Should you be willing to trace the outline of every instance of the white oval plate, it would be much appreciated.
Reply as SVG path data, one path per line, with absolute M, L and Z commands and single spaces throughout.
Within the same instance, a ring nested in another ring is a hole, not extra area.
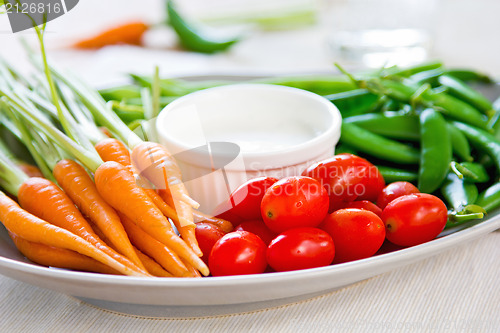
M 43 267 L 32 263 L 19 253 L 4 228 L 0 226 L 0 273 L 14 279 L 76 297 L 96 306 L 124 313 L 146 316 L 165 317 L 190 317 L 225 314 L 244 312 L 286 304 L 320 295 L 383 273 L 424 259 L 471 240 L 500 228 L 500 209 L 484 220 L 471 222 L 458 231 L 448 230 L 435 240 L 420 245 L 383 254 L 357 261 L 324 267 L 297 271 L 254 275 L 188 279 L 170 278 L 144 278 L 87 273 Z

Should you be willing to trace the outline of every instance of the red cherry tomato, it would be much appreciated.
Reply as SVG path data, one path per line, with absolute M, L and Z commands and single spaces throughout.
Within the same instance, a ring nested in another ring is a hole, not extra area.
M 225 235 L 225 234 L 220 228 L 215 225 L 202 222 L 198 222 L 200 223 L 196 223 L 195 229 L 195 233 L 198 244 L 203 254 L 202 259 L 208 265 L 208 259 L 213 246 L 219 239 Z
M 422 193 L 416 193 L 402 196 L 390 202 L 384 209 L 382 215 L 382 220 L 384 221 L 386 229 L 386 236 L 389 241 L 397 245 L 406 246 L 411 246 L 423 243 L 431 240 L 438 236 L 445 226 L 447 221 L 447 207 L 440 199 L 433 195 Z
M 267 267 L 266 256 L 266 246 L 262 240 L 257 236 L 247 231 L 234 231 L 225 235 L 216 242 L 211 251 L 209 259 L 209 266 L 212 276 L 218 276 L 252 274 L 263 273 Z
M 383 221 L 373 212 L 366 210 L 354 208 L 352 208 L 338 210 L 327 216 L 319 227 L 330 234 L 335 245 L 335 249 L 336 253 L 334 263 L 338 263 L 356 260 L 366 258 L 375 254 L 382 245 L 385 239 L 385 229 Z
M 394 182 L 387 185 L 382 191 L 379 195 L 377 199 L 377 205 L 382 209 L 384 209 L 388 203 L 397 198 L 404 195 L 415 193 L 420 193 L 417 187 L 410 183 L 405 181 L 397 181 L 399 182 Z
M 327 213 L 328 209 L 328 196 L 325 190 L 318 181 L 308 177 L 300 176 L 296 177 L 290 177 L 282 179 L 271 186 L 266 192 L 262 200 L 261 207 L 262 218 L 269 229 L 278 233 L 294 228 L 301 227 L 316 227 L 323 220 Z
M 370 211 L 374 213 L 378 216 L 380 217 L 382 213 L 382 209 L 373 203 L 369 201 L 365 200 L 360 200 L 362 201 L 355 201 L 345 204 L 343 208 L 353 208 L 362 209 Z
M 277 235 L 276 233 L 270 230 L 262 220 L 252 220 L 250 221 L 245 221 L 241 223 L 234 229 L 235 231 L 239 230 L 246 231 L 250 232 L 260 237 L 267 246 Z
M 247 181 L 232 192 L 227 202 L 223 203 L 217 207 L 214 215 L 221 218 L 231 221 L 235 225 L 243 221 L 261 219 L 260 207 L 262 199 L 267 189 L 279 180 L 272 177 L 259 177 Z
M 311 177 L 321 182 L 328 192 L 330 199 L 330 213 L 342 207 L 345 203 L 357 200 L 362 200 L 375 201 L 385 185 L 383 177 L 376 167 L 365 159 L 351 154 L 340 154 L 328 159 L 317 163 L 307 168 L 303 173 L 304 176 Z
M 276 237 L 270 244 L 267 251 L 267 261 L 272 268 L 277 271 L 287 271 L 326 266 L 332 263 L 335 255 L 335 250 L 334 243 L 330 235 L 324 231 L 316 228 L 308 228 L 298 228 L 285 231 Z

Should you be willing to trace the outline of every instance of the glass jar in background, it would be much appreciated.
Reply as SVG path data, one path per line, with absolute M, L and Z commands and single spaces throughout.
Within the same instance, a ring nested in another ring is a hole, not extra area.
M 325 20 L 329 30 L 328 37 L 328 44 L 335 61 L 358 67 L 376 67 L 396 65 L 406 66 L 426 60 L 431 52 L 433 37 L 434 16 L 437 0 L 328 0 L 328 9 L 325 13 Z

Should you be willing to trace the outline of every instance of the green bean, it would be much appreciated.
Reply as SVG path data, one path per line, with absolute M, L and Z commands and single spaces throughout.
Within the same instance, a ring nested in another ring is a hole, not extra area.
M 471 155 L 471 151 L 469 143 L 465 135 L 458 129 L 451 124 L 447 122 L 447 129 L 451 140 L 453 153 L 463 160 L 466 161 L 471 161 L 474 159 Z
M 484 183 L 489 181 L 490 177 L 486 169 L 483 165 L 478 163 L 468 162 L 457 163 L 453 161 L 450 165 L 452 172 L 456 174 L 460 178 L 466 181 L 474 183 Z
M 393 140 L 388 139 L 364 129 L 352 123 L 343 123 L 341 126 L 341 142 L 353 147 L 361 152 L 395 163 L 410 164 L 417 164 L 420 159 L 419 151 L 412 147 Z
M 410 140 L 415 141 L 420 139 L 420 126 L 418 116 L 414 115 L 409 115 L 399 114 L 391 115 L 371 113 L 367 114 L 344 118 L 344 122 L 351 123 L 377 134 L 390 138 L 395 139 Z
M 489 100 L 477 91 L 470 87 L 466 84 L 460 80 L 451 76 L 443 75 L 438 78 L 439 83 L 444 86 L 447 87 L 450 94 L 470 104 L 487 115 L 488 117 L 492 116 L 494 112 L 492 104 Z
M 489 187 L 481 193 L 480 193 L 476 203 L 478 205 L 488 212 L 490 212 L 496 208 L 500 207 L 500 182 L 497 182 Z
M 223 51 L 227 49 L 240 40 L 240 37 L 229 37 L 211 36 L 205 31 L 201 29 L 199 25 L 192 24 L 188 22 L 181 16 L 180 16 L 171 0 L 167 0 L 167 5 L 168 21 L 170 25 L 174 30 L 176 32 L 180 42 L 186 49 L 198 52 L 211 53 Z
M 492 130 L 494 137 L 495 137 L 500 140 L 500 97 L 495 100 L 493 104 L 493 108 L 495 112 L 488 122 L 488 128 Z
M 463 132 L 470 142 L 480 150 L 488 154 L 495 164 L 497 171 L 500 171 L 500 140 L 496 139 L 493 135 L 479 128 L 466 124 L 456 121 L 451 123 L 456 127 Z
M 460 212 L 468 205 L 474 204 L 478 197 L 478 191 L 477 186 L 473 183 L 466 182 L 464 179 L 460 179 L 457 175 L 453 173 L 449 173 L 447 176 L 440 189 L 442 195 L 447 202 L 455 211 Z
M 418 173 L 416 172 L 402 169 L 378 165 L 377 168 L 384 178 L 387 184 L 388 183 L 399 181 L 405 181 L 412 182 L 418 179 Z
M 358 89 L 354 90 L 348 91 L 323 96 L 329 100 L 338 108 L 341 113 L 343 117 L 347 117 L 351 116 L 365 113 L 370 111 L 374 109 L 377 105 L 379 100 L 379 96 L 372 93 L 365 89 Z
M 446 127 L 446 121 L 440 113 L 432 109 L 426 109 L 420 115 L 421 151 L 418 183 L 418 187 L 421 192 L 432 193 L 438 188 L 445 178 L 448 172 L 452 154 L 451 140 Z

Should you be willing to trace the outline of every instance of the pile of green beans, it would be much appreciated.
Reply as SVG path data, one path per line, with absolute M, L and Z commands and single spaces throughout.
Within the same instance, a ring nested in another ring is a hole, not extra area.
M 376 164 L 388 183 L 395 181 L 407 181 L 415 183 L 422 192 L 435 194 L 444 199 L 450 210 L 450 226 L 456 226 L 490 212 L 500 207 L 500 98 L 493 103 L 474 87 L 478 85 L 492 85 L 497 84 L 486 75 L 472 70 L 445 68 L 441 62 L 430 62 L 407 68 L 394 67 L 359 74 L 317 75 L 255 79 L 244 82 L 277 84 L 300 88 L 322 95 L 336 105 L 343 117 L 341 137 L 335 152 L 349 152 L 365 157 Z M 102 90 L 101 95 L 112 103 L 118 115 L 127 121 L 131 122 L 141 117 L 141 89 L 151 87 L 152 77 L 132 75 L 133 84 Z M 234 81 L 201 81 L 193 82 L 177 79 L 165 79 L 160 81 L 161 89 L 161 104 L 166 105 L 176 98 L 201 89 L 234 83 Z

